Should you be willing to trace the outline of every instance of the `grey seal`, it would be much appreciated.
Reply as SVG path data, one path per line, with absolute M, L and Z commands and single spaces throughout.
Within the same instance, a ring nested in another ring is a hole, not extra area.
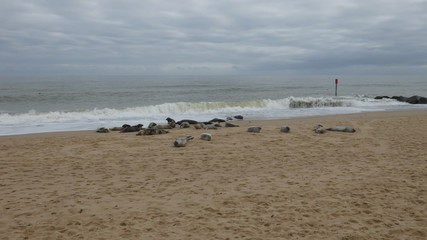
M 136 132 L 140 131 L 143 125 L 144 124 L 137 124 L 139 125 L 130 126 L 125 128 L 125 125 L 123 126 L 124 128 L 122 131 L 119 131 L 123 133 L 126 132 Z
M 200 135 L 200 139 L 204 140 L 209 141 L 212 139 L 212 135 L 209 133 L 203 133 Z
M 99 133 L 109 133 L 110 131 L 110 130 L 104 127 L 101 127 L 97 129 L 96 132 Z
M 169 126 L 172 128 L 175 128 L 176 124 L 176 121 L 173 119 L 169 117 L 165 119 L 167 120 Z
M 286 126 L 282 126 L 280 129 L 280 133 L 281 132 L 287 133 L 290 132 L 290 127 Z
M 167 125 L 165 124 L 157 124 L 153 122 L 151 122 L 148 126 L 148 128 L 163 129 L 172 129 L 172 126 L 168 124 Z
M 356 131 L 354 128 L 346 126 L 334 126 L 336 127 L 328 128 L 327 129 L 327 130 L 332 131 L 346 132 L 350 132 L 352 133 Z
M 214 124 L 204 124 L 203 127 L 205 129 L 212 129 L 216 130 L 218 125 Z
M 234 124 L 227 122 L 225 123 L 225 127 L 239 127 L 239 125 Z
M 196 123 L 198 124 L 193 124 L 194 128 L 196 129 L 200 129 L 204 128 L 204 124 L 202 123 Z
M 181 128 L 189 128 L 190 127 L 190 123 L 188 122 L 182 122 L 180 125 L 179 123 L 180 127 Z
M 136 135 L 138 136 L 145 135 L 152 135 L 165 134 L 170 133 L 167 130 L 154 128 L 146 128 L 148 129 L 143 129 L 139 131 Z
M 188 122 L 190 124 L 195 124 L 199 122 L 194 120 L 188 119 L 184 119 L 182 120 L 181 120 L 175 123 L 179 125 L 180 125 L 184 122 Z
M 250 127 L 249 127 L 247 131 L 249 132 L 253 132 L 258 133 L 261 131 L 261 127 L 257 126 L 252 126 Z
M 326 132 L 326 129 L 321 125 L 319 124 L 315 126 L 314 129 L 315 133 L 317 133 L 322 134 Z
M 195 137 L 189 136 L 185 137 L 181 137 L 177 138 L 174 142 L 174 146 L 177 147 L 185 147 L 187 142 L 188 141 L 193 139 Z

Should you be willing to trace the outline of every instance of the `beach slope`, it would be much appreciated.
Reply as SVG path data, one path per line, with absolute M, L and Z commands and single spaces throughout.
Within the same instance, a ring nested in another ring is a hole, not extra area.
M 213 130 L 173 129 L 168 134 L 151 136 L 137 136 L 133 133 L 97 133 L 90 131 L 34 134 L 0 137 L 0 239 L 427 239 L 427 111 L 399 111 L 279 120 L 247 121 L 235 121 L 240 127 Z M 330 132 L 316 134 L 312 128 L 318 124 L 328 127 L 346 125 L 356 128 L 356 133 Z M 177 148 L 172 145 L 176 137 L 195 136 L 185 147 Z M 262 126 L 261 133 L 247 133 L 248 126 Z M 212 141 L 202 141 L 199 135 L 204 132 L 212 133 Z M 280 133 L 280 127 L 286 125 L 291 128 L 290 133 Z

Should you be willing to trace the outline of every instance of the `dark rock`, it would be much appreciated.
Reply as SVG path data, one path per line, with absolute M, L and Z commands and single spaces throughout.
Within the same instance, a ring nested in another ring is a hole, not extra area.
M 376 96 L 375 99 L 380 99 L 389 98 L 394 99 L 401 102 L 406 102 L 410 104 L 427 104 L 427 98 L 415 95 L 415 96 L 410 97 L 398 96 L 394 96 L 390 97 L 386 96 Z
M 394 99 L 401 102 L 406 102 L 407 101 L 407 97 L 401 96 L 394 96 L 390 98 L 393 99 Z
M 427 98 L 418 96 L 411 96 L 413 97 L 409 97 L 407 100 L 408 103 L 413 104 L 427 104 Z
M 377 100 L 385 98 L 388 99 L 391 97 L 387 96 L 377 96 L 373 99 L 377 99 Z

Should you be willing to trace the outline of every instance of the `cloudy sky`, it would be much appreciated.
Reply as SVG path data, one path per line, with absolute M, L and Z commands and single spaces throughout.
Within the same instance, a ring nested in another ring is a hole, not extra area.
M 427 76 L 427 0 L 262 0 L 121 0 L 0 0 L 0 75 L 19 74 L 244 74 L 344 75 L 400 75 Z

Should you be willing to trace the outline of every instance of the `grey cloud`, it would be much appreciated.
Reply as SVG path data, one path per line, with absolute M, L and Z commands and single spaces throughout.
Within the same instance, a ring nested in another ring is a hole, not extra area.
M 376 66 L 379 74 L 388 72 L 387 68 L 402 69 L 406 67 L 418 75 L 426 73 L 427 18 L 424 13 L 427 9 L 426 1 L 417 0 L 407 1 L 344 1 L 338 0 L 316 1 L 273 1 L 206 1 L 202 0 L 170 1 L 113 1 L 103 0 L 81 1 L 1 1 L 3 7 L 0 11 L 0 74 L 53 73 L 134 74 L 167 73 L 221 73 L 280 72 L 292 74 L 346 72 L 354 74 L 367 69 L 374 73 Z

